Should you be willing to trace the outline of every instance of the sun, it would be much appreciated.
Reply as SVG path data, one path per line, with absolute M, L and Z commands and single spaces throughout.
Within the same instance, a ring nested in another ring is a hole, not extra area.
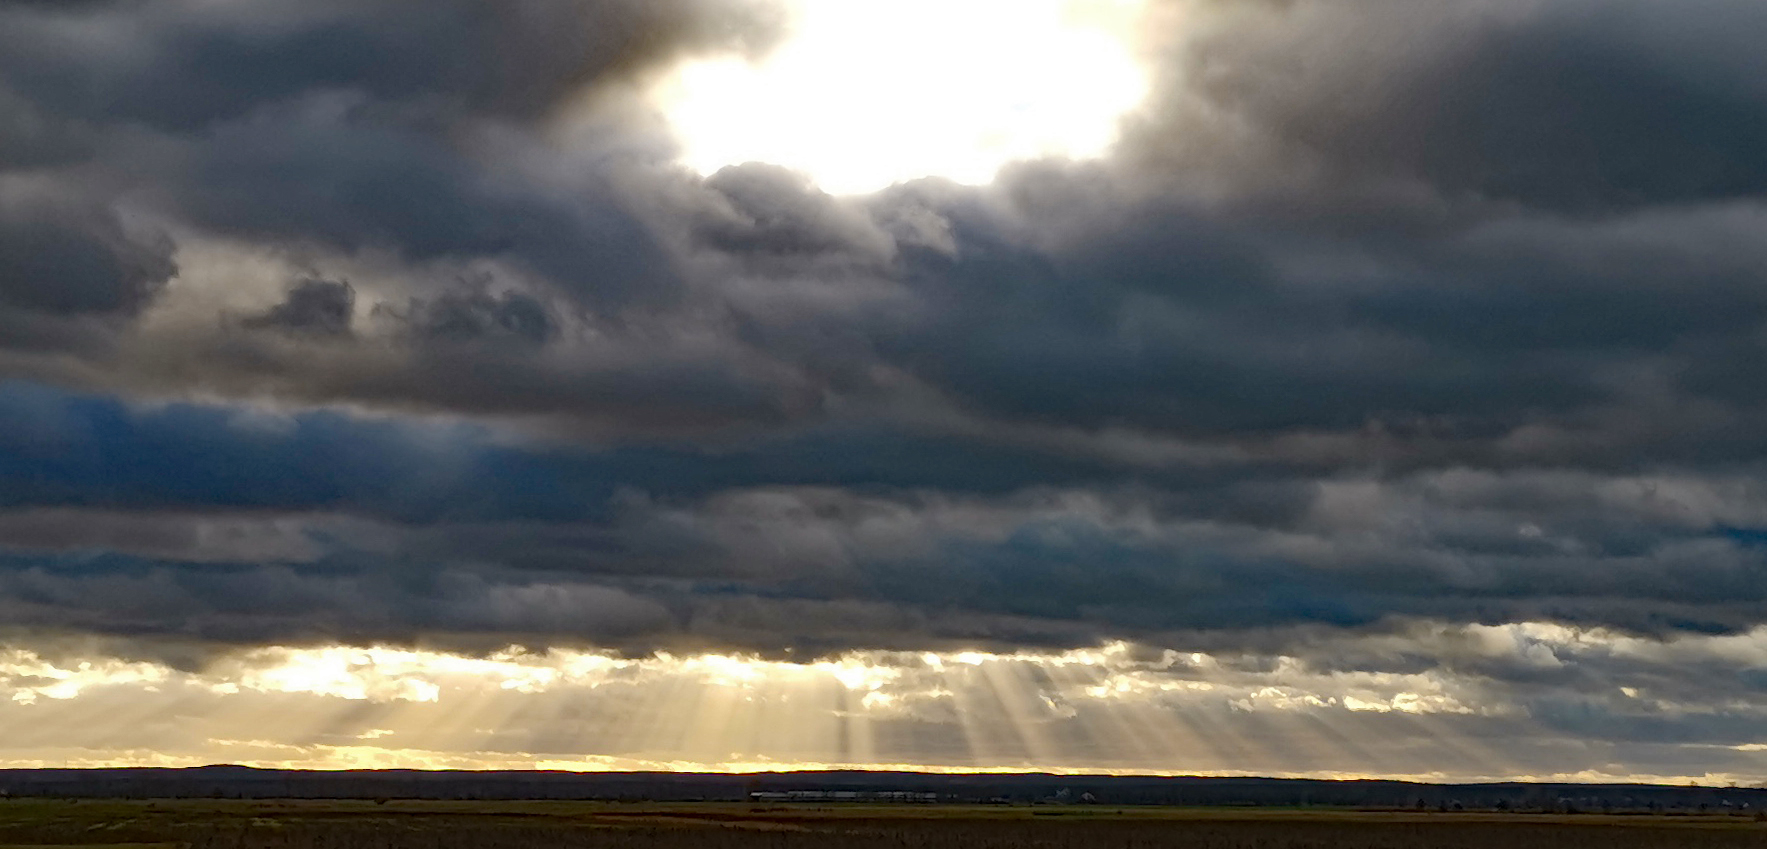
M 656 95 L 680 144 L 682 162 L 704 174 L 744 162 L 763 161 L 802 171 L 831 194 L 859 194 L 918 177 L 938 176 L 969 184 L 989 183 L 1002 165 L 1015 160 L 1051 156 L 1090 158 L 1104 153 L 1115 139 L 1118 120 L 1143 100 L 1149 82 L 1134 43 L 1144 0 L 787 0 L 791 27 L 783 44 L 755 63 L 728 57 L 687 62 L 661 83 Z

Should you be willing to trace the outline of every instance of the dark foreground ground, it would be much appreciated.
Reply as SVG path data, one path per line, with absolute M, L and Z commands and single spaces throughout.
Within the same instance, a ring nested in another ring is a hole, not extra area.
M 987 849 L 994 847 L 1183 847 L 1187 849 L 1411 849 L 1667 849 L 1697 847 L 1767 849 L 1767 823 L 1734 816 L 1632 816 L 1378 812 L 1312 810 L 1124 809 L 1075 807 L 993 808 L 942 806 L 761 806 L 730 804 L 660 805 L 574 802 L 126 801 L 0 799 L 0 849 L 28 846 L 185 847 L 354 849 L 358 847 L 636 847 L 663 849 L 786 849 L 940 847 Z

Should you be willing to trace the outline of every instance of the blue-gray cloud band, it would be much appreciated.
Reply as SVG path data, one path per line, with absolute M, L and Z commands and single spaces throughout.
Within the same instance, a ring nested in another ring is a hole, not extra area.
M 1742 0 L 1414 3 L 1395 13 L 1347 2 L 1190 3 L 1146 105 L 1103 161 L 1020 163 L 981 188 L 925 179 L 861 198 L 832 198 L 784 169 L 751 162 L 702 179 L 673 165 L 666 130 L 629 92 L 649 74 L 693 53 L 764 49 L 777 24 L 763 4 L 539 0 L 226 5 L 150 1 L 0 4 L 0 375 L 0 610 L 19 627 L 240 642 L 341 639 L 737 645 L 753 649 L 1083 644 L 1116 637 L 1210 645 L 1307 639 L 1308 628 L 1390 630 L 1416 622 L 1558 621 L 1653 635 L 1744 632 L 1767 621 L 1766 505 L 1759 461 L 1767 432 L 1767 205 L 1767 70 L 1752 38 L 1767 22 Z

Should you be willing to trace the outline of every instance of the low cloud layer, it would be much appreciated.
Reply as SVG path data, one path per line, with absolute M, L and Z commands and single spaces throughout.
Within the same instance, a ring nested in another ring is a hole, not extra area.
M 311 768 L 377 767 L 744 770 L 888 765 L 943 770 L 1044 770 L 1354 777 L 1375 774 L 1441 781 L 1504 779 L 1726 782 L 1756 776 L 1764 749 L 1753 740 L 1763 712 L 1744 690 L 1717 701 L 1685 698 L 1686 690 L 1763 660 L 1765 632 L 1662 643 L 1533 623 L 1496 627 L 1416 627 L 1391 637 L 1326 636 L 1300 656 L 1160 651 L 1123 644 L 1060 653 L 849 653 L 813 662 L 772 662 L 719 654 L 628 659 L 601 653 L 508 650 L 480 656 L 388 649 L 257 649 L 230 653 L 196 670 L 99 654 L 102 644 L 48 645 L 0 654 L 0 718 L 7 719 L 14 762 L 179 765 L 226 760 Z M 114 716 L 120 707 L 129 721 L 64 722 L 69 715 Z M 1446 664 L 1421 668 L 1411 658 L 1426 651 Z
M 1767 622 L 1767 246 L 1767 65 L 1755 43 L 1767 13 L 1746 0 L 1415 1 L 1399 11 L 1339 0 L 1149 2 L 1146 29 L 1153 90 L 1104 159 L 1018 162 L 981 187 L 932 178 L 839 198 L 777 164 L 741 163 L 704 178 L 683 168 L 646 87 L 687 56 L 757 55 L 788 33 L 778 6 L 729 0 L 285 3 L 92 2 L 0 2 L 0 617 L 21 644 L 103 638 L 111 655 L 184 670 L 266 646 L 387 645 L 481 654 L 509 645 L 607 650 L 625 657 L 734 651 L 777 660 L 882 651 L 1064 652 L 1119 641 L 1152 650 L 1289 657 L 1349 675 L 1482 675 L 1460 702 L 1475 712 L 1500 704 L 1561 738 L 1612 745 L 1600 774 L 1692 775 L 1696 749 L 1660 750 L 1667 716 L 1690 746 L 1758 746 L 1743 733 L 1767 660 L 1737 656 L 1675 680 L 1683 706 L 1599 715 L 1578 698 L 1624 676 L 1608 653 L 1563 652 L 1550 669 L 1480 667 L 1451 636 L 1515 627 L 1571 629 L 1646 652 L 1755 639 Z

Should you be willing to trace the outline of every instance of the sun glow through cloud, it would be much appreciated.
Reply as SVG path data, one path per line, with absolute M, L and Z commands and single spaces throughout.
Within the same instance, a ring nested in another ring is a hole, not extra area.
M 1117 121 L 1143 99 L 1148 84 L 1134 44 L 1142 0 L 789 0 L 791 28 L 783 44 L 756 63 L 725 57 L 685 64 L 662 86 L 659 96 L 683 148 L 682 161 L 703 173 L 750 161 L 770 162 L 808 173 L 826 192 L 863 193 L 916 177 L 937 176 L 972 184 L 986 183 L 1009 161 L 1047 156 L 1086 158 L 1102 154 L 1115 139 Z
M 1522 695 L 1493 680 L 1443 667 L 1395 672 L 1318 669 L 1295 657 L 1177 652 L 1113 642 L 1093 649 L 1040 653 L 859 651 L 803 663 L 718 653 L 628 657 L 598 651 L 512 649 L 481 656 L 388 647 L 269 647 L 228 652 L 195 671 L 103 656 L 68 660 L 20 648 L 0 651 L 0 726 L 9 729 L 0 766 L 246 764 L 270 767 L 746 771 L 833 768 L 1359 777 L 1373 774 L 1428 779 L 1563 777 L 1607 762 L 1581 743 L 1567 747 Z M 1409 642 L 1464 652 L 1467 665 L 1519 664 L 1531 670 L 1598 658 L 1622 659 L 1632 670 L 1609 696 L 1609 709 L 1668 716 L 1714 709 L 1680 701 L 1656 682 L 1666 670 L 1709 662 L 1754 669 L 1767 662 L 1767 630 L 1667 644 L 1546 624 L 1436 629 L 1410 635 Z M 1740 772 L 1690 778 L 1756 781 L 1767 769 L 1759 738 L 1729 742 L 1726 752 Z M 1350 646 L 1373 657 L 1391 650 L 1396 637 L 1369 636 Z M 1638 778 L 1596 770 L 1584 778 Z M 1755 705 L 1730 708 L 1767 719 Z

